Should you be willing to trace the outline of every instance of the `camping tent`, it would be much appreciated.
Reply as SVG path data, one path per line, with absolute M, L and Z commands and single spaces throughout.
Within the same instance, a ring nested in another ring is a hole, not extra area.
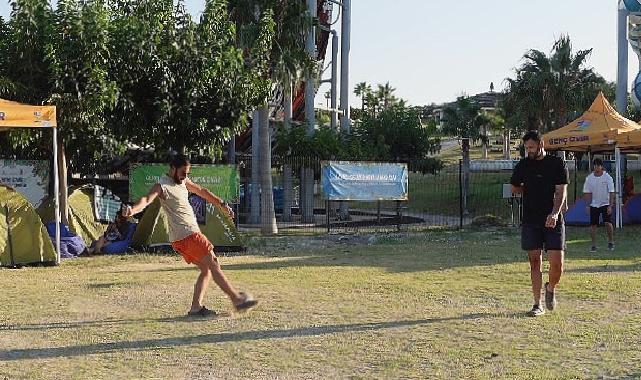
M 104 232 L 107 225 L 102 223 L 98 218 L 94 209 L 94 201 L 95 193 L 93 185 L 86 185 L 78 187 L 71 188 L 68 196 L 69 218 L 68 217 L 70 231 L 77 235 L 81 236 L 88 247 L 93 241 L 98 239 Z M 54 205 L 51 199 L 47 199 L 37 210 L 44 224 L 54 220 Z
M 202 217 L 199 221 L 199 226 L 202 232 L 210 241 L 216 247 L 224 247 L 228 249 L 238 248 L 242 246 L 242 241 L 232 219 L 219 207 L 212 204 L 207 204 Z M 139 222 L 132 241 L 132 246 L 148 246 L 152 247 L 166 245 L 170 244 L 168 233 L 168 224 L 167 219 L 158 199 L 148 206 Z
M 621 218 L 622 212 L 622 207 L 620 190 L 621 186 L 620 159 L 620 149 L 617 145 L 617 141 L 624 134 L 641 129 L 637 123 L 622 116 L 613 108 L 601 91 L 588 110 L 580 117 L 563 127 L 548 133 L 543 136 L 544 143 L 547 150 L 558 150 L 580 152 L 614 152 L 616 168 L 616 183 L 615 187 L 617 192 L 616 212 L 617 218 L 615 226 L 619 227 L 623 224 Z
M 9 187 L 0 184 L 0 266 L 12 266 L 32 264 L 54 264 L 58 261 L 48 234 L 39 217 L 27 199 L 21 194 Z
M 58 158 L 57 151 L 57 133 L 56 110 L 56 106 L 33 106 L 0 99 L 0 130 L 7 130 L 15 128 L 51 128 L 53 133 L 53 166 L 54 188 L 55 198 L 54 203 L 56 226 L 55 241 L 56 253 L 56 264 L 60 263 L 60 230 L 59 223 L 60 219 L 59 204 Z

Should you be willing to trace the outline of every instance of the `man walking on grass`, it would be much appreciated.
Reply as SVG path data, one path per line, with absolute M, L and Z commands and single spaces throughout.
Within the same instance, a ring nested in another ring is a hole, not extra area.
M 599 158 L 593 159 L 593 172 L 586 178 L 583 189 L 584 196 L 584 200 L 588 203 L 587 210 L 590 216 L 590 231 L 592 244 L 590 251 L 593 253 L 597 251 L 596 240 L 596 232 L 601 218 L 605 225 L 608 238 L 608 250 L 614 250 L 614 246 L 613 234 L 614 230 L 611 221 L 612 210 L 615 200 L 615 191 L 612 177 L 604 170 L 603 161 Z
M 553 310 L 556 306 L 555 289 L 560 280 L 563 269 L 563 264 L 565 245 L 565 228 L 562 212 L 562 208 L 565 204 L 568 175 L 564 161 L 560 158 L 547 155 L 544 149 L 544 144 L 538 131 L 529 131 L 523 137 L 526 157 L 519 162 L 514 169 L 511 181 L 513 193 L 523 193 L 523 212 L 521 238 L 522 249 L 527 251 L 529 259 L 534 304 L 528 315 L 533 317 L 543 315 L 545 311 L 541 305 L 541 290 L 544 286 L 546 309 Z M 542 251 L 547 250 L 549 265 L 549 281 L 542 285 Z
M 237 311 L 243 311 L 254 307 L 258 302 L 246 293 L 236 291 L 222 271 L 212 245 L 199 229 L 193 210 L 188 200 L 188 194 L 193 193 L 203 198 L 208 202 L 222 206 L 233 218 L 233 211 L 223 200 L 204 188 L 192 182 L 188 177 L 190 170 L 190 161 L 185 155 L 177 155 L 171 160 L 169 173 L 161 178 L 151 189 L 149 193 L 143 197 L 132 207 L 127 207 L 124 211 L 124 216 L 131 216 L 141 211 L 158 197 L 162 207 L 167 216 L 169 227 L 169 235 L 173 248 L 182 255 L 186 262 L 195 264 L 200 270 L 200 274 L 195 284 L 192 303 L 188 316 L 210 316 L 216 314 L 213 310 L 207 309 L 203 304 L 203 300 L 207 286 L 211 278 L 229 297 Z

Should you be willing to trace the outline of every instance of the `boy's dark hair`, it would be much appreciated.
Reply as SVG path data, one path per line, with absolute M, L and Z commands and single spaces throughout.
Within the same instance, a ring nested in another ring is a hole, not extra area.
M 603 166 L 603 162 L 601 158 L 594 158 L 592 162 L 594 166 Z
M 529 140 L 532 140 L 538 143 L 541 141 L 542 137 L 541 133 L 537 130 L 528 130 L 524 135 L 522 139 L 524 143 L 525 142 Z
M 188 157 L 186 155 L 180 154 L 176 154 L 176 155 L 172 157 L 170 163 L 170 167 L 175 168 L 179 168 L 185 166 L 190 165 L 190 161 Z

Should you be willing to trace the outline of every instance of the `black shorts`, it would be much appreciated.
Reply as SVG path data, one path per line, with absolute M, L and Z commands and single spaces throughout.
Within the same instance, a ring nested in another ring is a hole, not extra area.
M 523 250 L 527 251 L 543 249 L 548 250 L 566 250 L 565 239 L 565 226 L 563 221 L 559 221 L 554 228 L 549 228 L 540 225 L 524 224 L 522 225 L 521 236 L 521 245 Z
M 593 226 L 599 225 L 599 218 L 601 215 L 603 223 L 611 223 L 610 215 L 608 214 L 607 210 L 608 206 L 594 207 L 590 206 L 590 225 Z

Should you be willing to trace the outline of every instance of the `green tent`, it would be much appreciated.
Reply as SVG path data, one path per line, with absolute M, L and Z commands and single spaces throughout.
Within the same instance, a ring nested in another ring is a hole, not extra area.
M 0 184 L 0 266 L 15 266 L 33 264 L 49 264 L 54 265 L 56 261 L 56 254 L 51 240 L 38 215 L 26 198 L 22 195 L 9 187 Z
M 94 211 L 94 190 L 93 185 L 86 185 L 79 187 L 74 187 L 70 188 L 68 197 L 69 217 L 69 230 L 82 238 L 88 246 L 95 240 L 97 240 L 104 232 L 107 226 L 98 220 Z M 47 223 L 54 220 L 54 209 L 52 199 L 48 199 L 38 207 L 37 211 L 44 223 Z
M 233 221 L 221 208 L 212 204 L 207 204 L 204 214 L 204 223 L 199 223 L 200 230 L 210 241 L 216 247 L 224 247 L 224 249 L 235 249 L 240 248 L 243 244 L 240 234 L 239 234 Z M 151 247 L 170 244 L 168 233 L 168 223 L 164 212 L 161 207 L 159 200 L 157 198 L 153 203 L 148 206 L 139 222 L 131 244 L 140 247 L 144 246 Z

